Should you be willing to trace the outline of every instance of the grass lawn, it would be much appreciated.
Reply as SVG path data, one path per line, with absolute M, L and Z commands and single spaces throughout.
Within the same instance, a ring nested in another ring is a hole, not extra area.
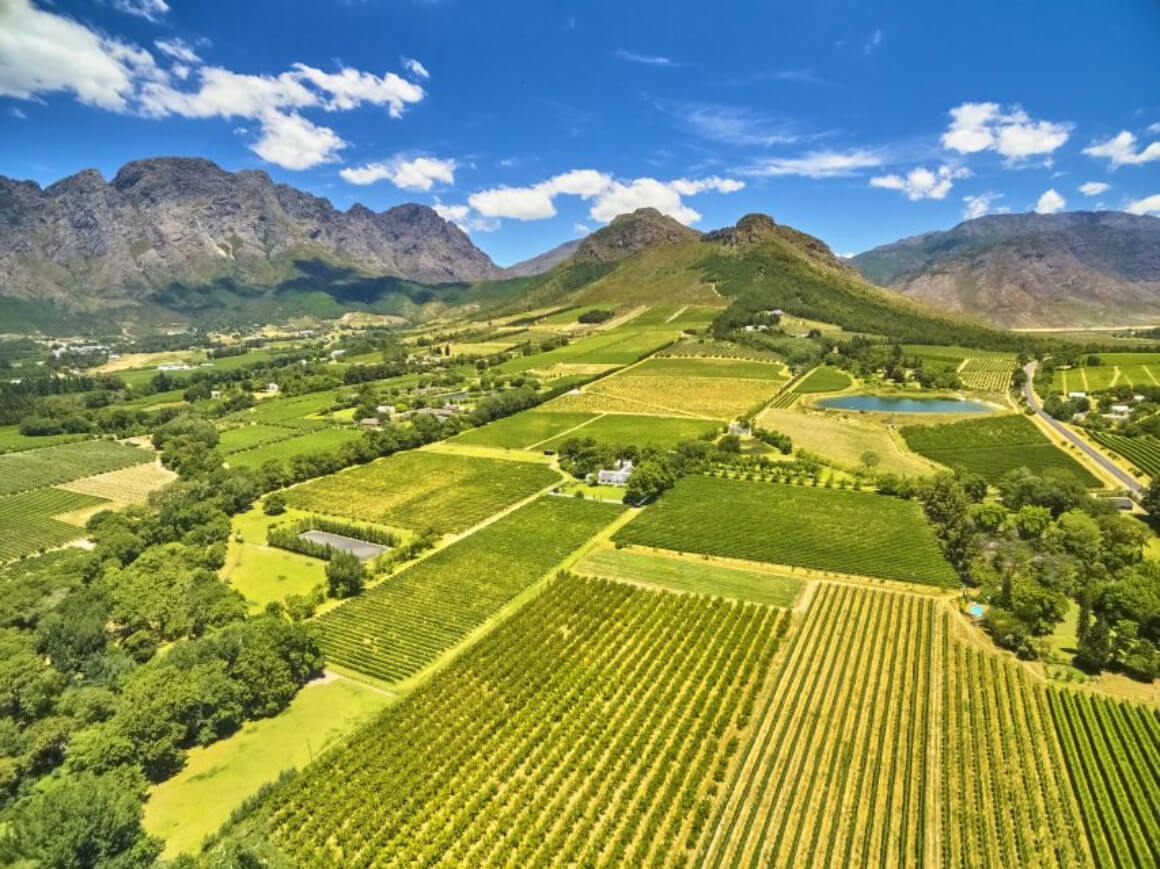
M 905 476 L 919 476 L 931 473 L 933 469 L 930 463 L 918 456 L 903 450 L 883 425 L 864 418 L 846 418 L 830 413 L 811 412 L 797 409 L 771 409 L 764 410 L 757 418 L 757 424 L 763 428 L 787 434 L 792 438 L 794 446 L 825 457 L 844 467 L 854 468 L 860 465 L 864 454 L 869 451 L 879 455 L 878 470 Z
M 251 612 L 258 612 L 269 602 L 282 601 L 290 594 L 308 594 L 315 586 L 326 583 L 324 561 L 296 553 L 255 543 L 230 543 L 226 562 L 221 574 L 231 586 L 246 598 Z
M 751 601 L 778 607 L 792 607 L 805 584 L 799 579 L 784 575 L 727 567 L 704 561 L 623 550 L 604 548 L 593 550 L 576 565 L 573 572 L 665 588 L 677 591 Z
M 421 530 L 431 527 L 442 533 L 463 531 L 505 508 L 559 481 L 558 472 L 538 462 L 514 462 L 501 459 L 471 457 L 424 450 L 404 452 L 303 484 L 287 491 L 287 503 L 296 508 L 383 524 Z
M 453 443 L 511 449 L 520 449 L 548 439 L 595 418 L 591 413 L 535 413 L 526 411 L 467 431 L 453 439 Z
M 616 445 L 654 446 L 668 449 L 684 441 L 695 440 L 706 434 L 719 432 L 722 428 L 720 422 L 674 417 L 619 414 L 607 414 L 573 432 L 561 435 L 541 445 L 544 448 L 555 449 L 571 438 L 591 438 L 600 443 Z
M 624 526 L 613 538 L 618 542 L 735 558 L 949 587 L 959 582 L 956 575 L 942 555 L 933 532 L 917 503 L 877 494 L 775 483 L 753 482 L 690 475 Z
M 233 810 L 263 785 L 276 779 L 283 770 L 303 767 L 366 720 L 389 701 L 389 697 L 375 688 L 347 679 L 329 679 L 304 686 L 287 709 L 275 717 L 248 723 L 231 737 L 204 748 L 192 748 L 185 768 L 176 776 L 151 789 L 143 823 L 149 833 L 166 838 L 165 857 L 171 858 L 180 853 L 196 853 L 204 837 L 218 830 Z

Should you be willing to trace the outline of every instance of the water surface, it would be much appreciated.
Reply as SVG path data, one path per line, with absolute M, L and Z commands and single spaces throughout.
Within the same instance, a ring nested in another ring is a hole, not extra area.
M 817 402 L 818 406 L 833 409 L 895 413 L 983 413 L 993 409 L 988 405 L 981 402 L 964 399 L 948 398 L 915 398 L 891 396 L 861 395 L 848 395 L 822 399 Z

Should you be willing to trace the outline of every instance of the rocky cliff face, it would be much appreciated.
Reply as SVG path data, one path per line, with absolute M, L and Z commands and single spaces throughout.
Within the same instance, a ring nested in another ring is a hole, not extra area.
M 640 208 L 633 212 L 615 217 L 609 225 L 593 233 L 582 240 L 574 256 L 575 261 L 605 263 L 619 260 L 648 247 L 698 239 L 700 233 L 663 214 L 655 208 Z
M 1025 214 L 988 216 L 963 223 L 946 232 L 932 232 L 873 249 L 852 259 L 852 264 L 870 280 L 947 309 L 976 314 L 1006 327 L 1113 325 L 1160 322 L 1160 222 L 1158 218 L 1114 212 L 1077 212 L 1052 215 Z
M 430 283 L 498 277 L 500 270 L 459 229 L 423 205 L 402 205 L 377 214 L 359 204 L 342 213 L 327 200 L 272 181 L 264 171 L 227 172 L 206 159 L 162 158 L 128 163 L 108 184 L 95 170 L 87 170 L 42 189 L 37 184 L 0 177 L 0 295 L 83 308 L 131 303 L 172 284 L 197 285 L 228 277 L 244 285 L 271 286 L 296 274 L 295 260 L 319 260 L 357 273 L 398 277 Z

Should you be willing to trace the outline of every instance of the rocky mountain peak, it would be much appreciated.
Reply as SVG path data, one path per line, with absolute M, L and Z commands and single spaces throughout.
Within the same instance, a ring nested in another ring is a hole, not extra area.
M 646 207 L 615 217 L 609 225 L 593 233 L 581 242 L 575 254 L 577 259 L 599 262 L 612 262 L 654 245 L 671 244 L 698 239 L 701 234 L 654 208 Z

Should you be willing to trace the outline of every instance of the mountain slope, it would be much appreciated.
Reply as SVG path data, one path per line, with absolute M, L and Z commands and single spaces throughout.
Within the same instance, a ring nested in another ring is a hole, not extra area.
M 560 263 L 572 257 L 581 243 L 582 239 L 574 239 L 563 243 L 541 254 L 514 264 L 504 269 L 504 275 L 511 277 L 531 277 L 545 273 Z
M 0 177 L 0 296 L 31 303 L 46 302 L 71 310 L 89 310 L 148 303 L 156 293 L 183 286 L 233 285 L 268 288 L 311 272 L 300 265 L 321 263 L 350 275 L 358 274 L 434 283 L 499 277 L 501 271 L 461 230 L 423 205 L 402 205 L 378 214 L 358 204 L 342 213 L 327 200 L 277 183 L 260 171 L 227 172 L 206 159 L 160 158 L 127 163 L 108 184 L 96 170 L 87 170 L 42 189 L 37 184 Z
M 869 280 L 946 309 L 979 315 L 999 325 L 1011 327 L 1107 325 L 1160 322 L 1160 218 L 1113 212 L 1075 212 L 1052 215 L 1027 214 L 994 215 L 967 221 L 946 232 L 931 232 L 870 250 L 850 261 Z

